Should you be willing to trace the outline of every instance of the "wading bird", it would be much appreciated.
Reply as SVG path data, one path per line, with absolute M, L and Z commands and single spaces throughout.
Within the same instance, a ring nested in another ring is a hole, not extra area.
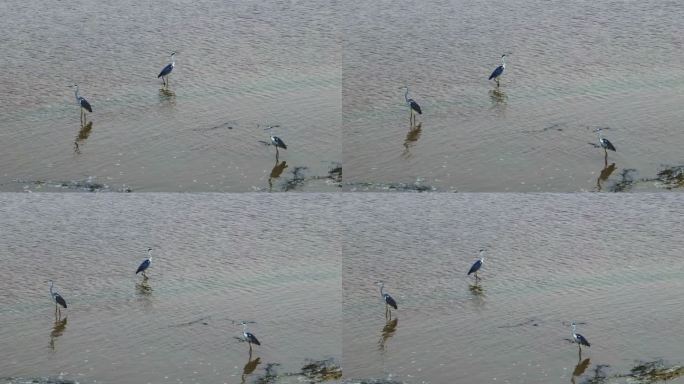
M 381 282 L 375 283 L 380 286 L 380 293 L 381 297 L 385 303 L 386 304 L 385 308 L 386 310 L 385 314 L 387 318 L 388 314 L 391 318 L 391 311 L 390 307 L 394 308 L 395 310 L 399 308 L 398 307 L 396 301 L 388 294 L 383 292 L 384 286 L 384 282 L 380 281 Z
M 422 112 L 421 108 L 417 102 L 413 99 L 408 97 L 409 91 L 409 90 L 408 86 L 402 86 L 404 87 L 400 87 L 400 89 L 405 89 L 405 100 L 406 104 L 409 108 L 410 112 L 410 124 L 414 124 L 415 120 L 415 114 L 422 114 Z
M 143 277 L 146 279 L 147 277 L 145 271 L 150 267 L 152 259 L 151 252 L 152 252 L 152 248 L 148 248 L 147 253 L 148 251 L 148 257 L 141 263 L 136 271 L 136 275 L 142 272 Z
M 282 139 L 276 136 L 270 135 L 271 144 L 275 146 L 277 151 L 278 151 L 278 148 L 281 148 L 285 150 L 287 149 L 287 146 Z
M 241 323 L 243 327 L 243 335 L 244 339 L 248 342 L 250 354 L 251 354 L 252 350 L 252 344 L 259 345 L 260 345 L 260 343 L 258 339 L 251 333 L 247 331 L 246 327 L 246 323 L 244 321 Z
M 484 259 L 483 255 L 485 251 L 484 249 L 480 249 L 479 253 L 480 257 L 480 259 L 474 262 L 469 271 L 467 274 L 468 275 L 475 273 L 474 274 L 476 281 L 480 280 L 477 274 L 477 273 L 482 266 Z
M 82 123 L 85 117 L 85 112 L 86 110 L 91 113 L 92 113 L 92 108 L 89 102 L 84 98 L 80 96 L 79 95 L 79 87 L 78 85 L 74 85 L 72 86 L 75 91 L 75 96 L 78 106 L 79 104 L 81 115 L 80 113 L 81 121 Z
M 505 65 L 506 67 L 505 60 L 506 54 L 501 55 L 501 60 L 502 64 L 496 68 L 495 69 L 490 76 L 489 79 L 490 80 L 494 79 L 496 82 L 498 88 L 500 84 L 499 81 L 499 77 L 502 76 L 505 70 Z
M 53 290 L 54 282 L 51 280 L 49 280 L 50 285 L 49 289 L 52 299 L 55 303 L 55 311 L 56 317 L 61 317 L 61 309 L 58 307 L 60 306 L 66 309 L 67 308 L 67 304 L 64 298 L 58 293 Z
M 170 54 L 171 60 L 172 62 L 165 66 L 161 71 L 158 76 L 158 78 L 161 78 L 165 86 L 168 86 L 168 76 L 170 75 L 173 70 L 175 66 L 175 61 L 174 57 L 176 53 L 175 51 Z
M 590 344 L 586 338 L 580 334 L 576 333 L 576 323 L 573 321 L 571 325 L 572 327 L 572 336 L 575 343 L 577 343 L 580 350 L 582 345 L 589 347 L 590 347 Z
M 285 150 L 287 149 L 287 146 L 282 139 L 272 134 L 270 136 L 270 141 L 271 145 L 275 146 L 276 150 L 276 162 L 278 159 L 279 152 L 278 149 L 281 148 Z M 279 127 L 279 125 L 275 125 L 273 126 L 268 126 L 263 130 L 270 130 L 276 127 Z
M 597 128 L 596 131 L 598 135 L 598 140 L 600 145 L 604 150 L 606 158 L 607 160 L 607 150 L 616 151 L 616 149 L 610 141 L 602 136 L 602 128 Z

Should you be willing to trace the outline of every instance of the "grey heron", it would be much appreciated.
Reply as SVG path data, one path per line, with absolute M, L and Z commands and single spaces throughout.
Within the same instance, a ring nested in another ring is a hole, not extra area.
M 168 77 L 171 73 L 173 70 L 175 66 L 175 59 L 174 57 L 176 53 L 175 51 L 170 54 L 171 62 L 162 69 L 157 78 L 161 78 L 165 86 L 168 86 Z
M 484 249 L 480 249 L 479 254 L 480 258 L 472 264 L 471 268 L 470 269 L 467 274 L 467 275 L 474 274 L 476 281 L 480 280 L 477 274 L 477 273 L 480 269 L 482 266 L 484 262 L 484 256 L 483 256 L 485 251 Z
M 152 259 L 152 248 L 148 248 L 147 253 L 148 251 L 148 257 L 141 263 L 136 271 L 136 275 L 142 272 L 142 274 L 146 279 L 147 277 L 145 271 L 150 267 Z
M 58 293 L 53 289 L 55 283 L 51 280 L 47 281 L 50 283 L 49 291 L 52 299 L 55 303 L 55 313 L 57 317 L 61 317 L 61 311 L 60 306 L 66 309 L 67 308 L 67 304 L 64 298 Z
M 414 124 L 415 122 L 415 114 L 422 114 L 422 110 L 419 104 L 413 99 L 409 97 L 408 98 L 409 90 L 408 86 L 402 86 L 404 87 L 400 87 L 400 89 L 405 89 L 405 100 L 406 104 L 409 108 L 410 112 L 410 124 Z
M 505 70 L 506 65 L 505 60 L 506 54 L 501 55 L 501 65 L 494 69 L 494 70 L 491 74 L 488 80 L 492 80 L 493 78 L 496 82 L 498 88 L 500 84 L 499 81 L 500 76 L 502 76 Z
M 92 113 L 92 108 L 89 102 L 84 98 L 79 95 L 79 86 L 76 84 L 72 86 L 75 92 L 75 96 L 78 106 L 79 104 L 81 115 L 80 114 L 81 119 L 82 123 L 85 117 L 85 112 L 86 110 L 91 113 Z
M 380 293 L 381 297 L 386 305 L 385 307 L 386 311 L 385 314 L 387 318 L 388 312 L 390 317 L 391 319 L 391 311 L 390 307 L 394 308 L 396 311 L 398 308 L 396 301 L 387 293 L 384 293 L 384 282 L 382 281 L 375 283 L 380 286 Z

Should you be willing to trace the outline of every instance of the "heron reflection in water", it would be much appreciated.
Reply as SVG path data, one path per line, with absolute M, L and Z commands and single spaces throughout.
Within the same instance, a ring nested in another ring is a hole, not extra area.
M 288 167 L 286 161 L 279 162 L 276 158 L 276 160 L 275 164 L 270 173 L 268 181 L 269 185 L 269 192 L 272 192 L 273 184 L 273 179 L 276 179 L 280 177 L 284 170 Z
M 173 91 L 163 86 L 163 87 L 159 89 L 159 98 L 160 102 L 170 102 L 175 101 L 176 93 Z
M 90 121 L 85 124 L 82 124 L 79 131 L 77 136 L 74 142 L 74 152 L 81 154 L 80 153 L 80 146 L 85 143 L 85 142 L 89 137 L 91 133 L 93 125 L 93 121 Z
M 587 359 L 582 360 L 581 355 L 581 351 L 580 349 L 578 362 L 572 374 L 571 381 L 572 384 L 576 384 L 575 381 L 575 377 L 578 377 L 582 375 L 590 365 L 590 358 L 585 358 Z
M 144 296 L 151 295 L 153 290 L 151 286 L 149 284 L 149 279 L 147 278 L 143 278 L 143 280 L 137 283 L 136 282 L 136 287 L 137 293 Z
M 489 91 L 490 100 L 494 106 L 499 105 L 505 105 L 507 101 L 507 97 L 506 93 L 501 90 L 497 88 L 498 89 L 493 89 Z
M 52 330 L 50 334 L 50 339 L 49 346 L 51 350 L 55 351 L 55 340 L 63 334 L 65 330 L 67 322 L 67 318 L 66 316 L 62 319 L 55 320 Z
M 260 357 L 256 357 L 256 358 L 252 360 L 252 357 L 250 353 L 248 360 L 248 362 L 244 365 L 243 370 L 243 372 L 241 378 L 241 383 L 244 384 L 246 381 L 246 377 L 254 372 L 259 364 L 261 363 Z
M 615 170 L 616 168 L 616 164 L 612 162 L 609 166 L 607 163 L 607 159 L 606 157 L 606 162 L 604 163 L 604 167 L 601 171 L 597 179 L 597 191 L 601 192 L 602 188 L 601 182 L 605 182 Z
M 395 318 L 388 321 L 386 323 L 383 327 L 380 338 L 378 344 L 380 346 L 377 348 L 381 351 L 385 351 L 385 345 L 388 339 L 392 337 L 396 331 L 398 323 L 398 318 Z
M 410 148 L 414 146 L 419 139 L 422 132 L 422 122 L 420 122 L 415 125 L 410 126 L 405 138 L 404 145 L 405 149 L 401 156 L 408 157 L 410 154 Z

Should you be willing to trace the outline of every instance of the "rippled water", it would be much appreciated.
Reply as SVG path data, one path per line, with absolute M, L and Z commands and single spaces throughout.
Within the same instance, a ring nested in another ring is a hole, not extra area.
M 678 195 L 648 194 L 611 196 L 571 194 L 445 194 L 425 195 L 403 194 L 369 194 L 362 197 L 346 195 L 343 225 L 343 364 L 345 376 L 352 378 L 389 378 L 408 383 L 484 383 L 488 382 L 541 383 L 584 382 L 599 365 L 609 364 L 608 371 L 625 373 L 639 360 L 649 361 L 661 358 L 681 364 L 684 336 L 681 332 L 684 280 L 682 205 Z M 386 291 L 396 299 L 399 308 L 387 322 L 376 282 L 384 279 Z M 578 331 L 592 343 L 579 360 L 577 345 L 570 345 L 571 321 L 578 321 Z M 466 274 L 482 246 L 487 249 L 478 287 Z
M 263 375 L 269 363 L 277 363 L 276 372 L 298 372 L 308 359 L 341 358 L 341 292 L 340 237 L 333 195 L 310 194 L 290 195 L 219 194 L 181 195 L 114 195 L 0 194 L 1 249 L 0 264 L 4 274 L 0 284 L 0 378 L 59 376 L 82 383 L 105 382 L 185 382 L 248 383 Z M 63 320 L 56 323 L 46 281 L 54 278 L 57 290 L 70 306 L 62 314 Z M 245 320 L 262 344 L 249 359 L 248 345 L 236 339 L 242 335 L 242 327 L 234 323 Z M 149 246 L 155 250 L 146 286 L 134 273 Z
M 684 164 L 681 106 L 684 102 L 684 69 L 682 62 L 684 4 L 678 1 L 605 2 L 587 1 L 536 1 L 476 2 L 460 0 L 442 0 L 430 2 L 354 1 L 346 9 L 343 26 L 343 126 L 345 182 L 352 189 L 373 189 L 376 184 L 416 183 L 442 190 L 475 191 L 573 191 L 614 189 L 627 169 L 631 179 L 651 179 L 664 167 Z M 410 130 L 408 110 L 404 103 L 403 85 L 410 85 L 411 95 L 423 108 L 419 129 Z M 603 150 L 588 144 L 597 142 L 593 128 L 605 127 L 605 136 L 618 148 L 604 164 Z M 500 61 L 501 53 L 510 53 L 499 91 L 487 78 Z M 633 190 L 660 189 L 656 182 L 637 182 Z
M 54 189 L 62 183 L 92 179 L 114 190 L 153 191 L 240 191 L 288 189 L 285 182 L 296 177 L 295 170 L 308 178 L 324 176 L 341 162 L 340 132 L 341 66 L 338 20 L 334 4 L 306 1 L 229 2 L 210 0 L 195 1 L 175 0 L 162 3 L 141 3 L 129 0 L 96 2 L 84 0 L 45 3 L 10 0 L 0 4 L 3 22 L 0 26 L 0 48 L 3 58 L 0 100 L 0 189 L 5 191 Z M 94 113 L 88 117 L 92 125 L 82 127 L 72 90 L 68 86 L 78 83 L 82 94 L 93 105 Z M 269 133 L 256 125 L 281 125 L 273 131 L 289 145 L 276 162 L 274 149 L 260 142 L 269 140 Z M 168 89 L 163 89 L 157 75 L 175 49 L 178 53 Z M 297 189 L 320 191 L 334 189 L 328 182 L 313 182 Z

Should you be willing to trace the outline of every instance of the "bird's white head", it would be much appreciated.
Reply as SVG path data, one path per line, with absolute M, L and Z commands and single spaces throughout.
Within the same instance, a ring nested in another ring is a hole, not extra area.
M 479 252 L 479 256 L 481 261 L 484 261 L 484 257 L 485 249 L 480 249 Z

